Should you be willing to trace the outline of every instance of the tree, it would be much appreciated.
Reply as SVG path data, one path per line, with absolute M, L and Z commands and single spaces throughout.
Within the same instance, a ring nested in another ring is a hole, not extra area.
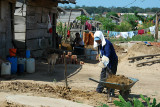
M 105 30 L 110 30 L 110 31 L 114 30 L 114 29 L 116 25 L 113 23 L 112 24 L 112 19 L 103 17 L 99 18 L 98 22 L 99 20 L 102 24 L 102 29 Z
M 133 31 L 138 24 L 138 20 L 137 22 L 138 18 L 134 15 L 129 14 L 125 14 L 124 17 L 124 21 L 129 22 L 127 23 L 131 24 L 132 28 Z
M 81 24 L 84 25 L 84 23 L 88 20 L 90 19 L 86 16 L 84 15 L 82 15 L 75 18 L 79 21 L 80 21 Z
M 116 12 L 110 12 L 106 14 L 106 17 L 109 18 L 111 16 L 119 17 L 118 16 Z

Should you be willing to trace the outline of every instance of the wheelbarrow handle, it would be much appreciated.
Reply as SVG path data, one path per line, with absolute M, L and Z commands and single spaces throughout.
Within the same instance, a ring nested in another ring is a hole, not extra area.
M 105 84 L 107 82 L 102 81 L 98 81 L 94 79 L 90 78 L 88 79 L 90 80 L 98 83 L 102 83 Z

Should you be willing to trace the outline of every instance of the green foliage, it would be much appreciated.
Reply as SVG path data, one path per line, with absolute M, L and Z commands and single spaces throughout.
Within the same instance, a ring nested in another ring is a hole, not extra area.
M 102 106 L 96 106 L 99 107 L 110 107 L 108 105 L 104 104 L 100 105 Z
M 134 15 L 133 15 L 128 14 L 124 15 L 124 21 L 129 22 L 127 23 L 131 24 L 133 31 L 138 24 L 138 20 L 137 22 L 138 18 Z
M 67 36 L 67 27 L 65 26 L 63 26 L 62 22 L 58 22 L 60 23 L 57 23 L 56 28 L 56 33 L 57 31 L 58 35 L 62 35 L 63 38 L 66 34 Z
M 77 19 L 77 20 L 81 22 L 82 25 L 88 20 L 90 19 L 86 16 L 84 15 L 82 15 L 75 18 Z
M 156 104 L 156 99 L 154 98 L 151 104 L 150 99 L 151 98 L 147 97 L 145 98 L 142 94 L 140 95 L 141 99 L 145 102 L 143 102 L 140 100 L 136 98 L 133 98 L 133 102 L 132 100 L 133 104 L 130 104 L 132 103 L 128 101 L 128 102 L 125 101 L 121 95 L 119 95 L 119 97 L 120 101 L 115 100 L 114 103 L 116 106 L 121 107 L 145 107 L 144 103 L 147 103 L 147 107 L 160 107 L 160 103 L 158 104 Z
M 128 22 L 122 22 L 121 24 L 116 26 L 114 30 L 117 31 L 121 32 L 133 30 L 132 29 L 131 23 L 130 25 Z
M 102 23 L 102 29 L 105 30 L 112 30 L 110 31 L 114 30 L 114 29 L 116 25 L 113 23 L 112 24 L 112 20 L 109 18 L 101 17 L 100 16 L 98 20 Z
M 153 22 L 149 21 L 150 22 L 144 22 L 142 27 L 137 28 L 139 29 L 143 29 L 148 28 L 154 25 Z
M 130 102 L 126 102 L 120 94 L 119 97 L 120 101 L 116 101 L 115 99 L 114 103 L 115 105 L 121 107 L 132 107 L 131 103 Z
M 108 18 L 111 16 L 119 17 L 118 16 L 116 12 L 108 12 L 106 15 L 107 19 Z

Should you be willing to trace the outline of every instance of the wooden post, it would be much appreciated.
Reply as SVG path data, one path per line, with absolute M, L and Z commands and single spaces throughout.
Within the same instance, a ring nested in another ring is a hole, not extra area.
M 65 69 L 64 73 L 65 81 L 66 88 L 68 88 L 67 77 L 67 66 L 66 59 L 65 54 L 66 56 L 65 50 L 63 56 L 64 54 L 64 63 Z
M 155 31 L 155 36 L 156 42 L 158 40 L 158 36 L 159 24 L 159 13 L 156 13 L 156 23 L 155 28 L 156 26 Z

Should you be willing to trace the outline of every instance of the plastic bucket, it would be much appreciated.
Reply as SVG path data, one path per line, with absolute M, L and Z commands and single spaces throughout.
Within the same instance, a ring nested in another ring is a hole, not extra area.
M 11 64 L 8 62 L 4 62 L 6 63 L 2 63 L 1 68 L 1 75 L 10 75 L 11 73 Z
M 30 58 L 30 50 L 26 50 L 26 58 Z
M 18 58 L 18 64 L 23 64 L 24 68 L 24 72 L 25 70 L 26 62 L 26 58 Z
M 17 57 L 7 57 L 7 59 L 11 64 L 11 74 L 16 74 L 17 72 L 17 64 L 18 60 L 17 62 Z
M 91 49 L 87 49 L 86 48 L 85 53 L 87 59 L 91 59 L 91 55 L 90 57 L 91 53 Z
M 18 50 L 13 48 L 8 50 L 10 51 L 9 52 L 10 56 L 16 56 L 16 51 Z
M 26 61 L 26 72 L 29 73 L 34 73 L 35 71 L 35 59 L 33 58 L 28 58 Z
M 92 60 L 96 60 L 96 57 L 98 53 L 97 51 L 91 51 L 91 56 L 92 54 L 91 59 Z
M 18 64 L 18 73 L 23 73 L 24 71 L 24 65 L 22 64 Z

